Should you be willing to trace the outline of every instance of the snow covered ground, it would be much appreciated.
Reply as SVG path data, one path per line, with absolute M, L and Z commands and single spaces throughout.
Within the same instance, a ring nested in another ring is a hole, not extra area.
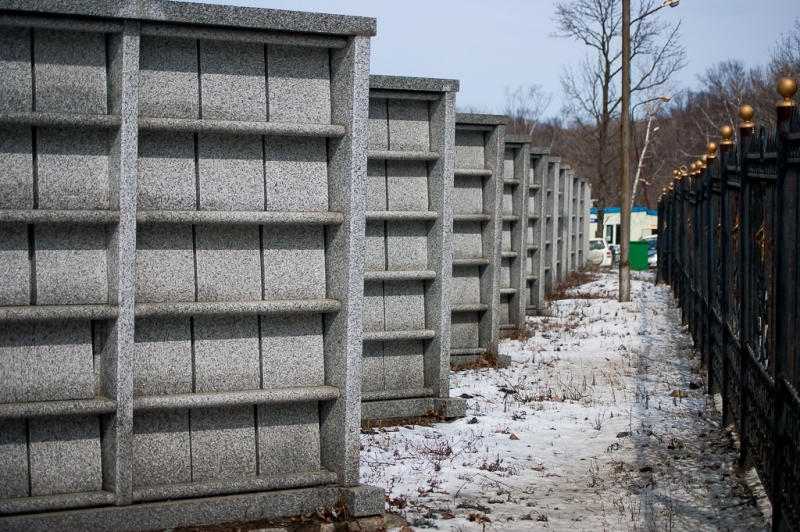
M 743 472 L 735 465 L 738 442 L 730 430 L 721 426 L 719 398 L 704 395 L 706 376 L 679 321 L 679 312 L 667 286 L 652 286 L 652 273 L 634 275 L 631 303 L 621 304 L 614 299 L 617 288 L 616 272 L 596 273 L 594 281 L 568 290 L 567 298 L 551 302 L 550 317 L 529 317 L 530 339 L 503 341 L 498 349 L 514 359 L 510 369 L 481 369 L 451 373 L 451 395 L 468 398 L 468 417 L 449 423 L 379 429 L 361 436 L 361 482 L 385 488 L 390 501 L 388 508 L 405 516 L 414 529 L 435 528 L 442 530 L 577 530 L 664 530 L 769 530 L 770 507 L 755 472 Z

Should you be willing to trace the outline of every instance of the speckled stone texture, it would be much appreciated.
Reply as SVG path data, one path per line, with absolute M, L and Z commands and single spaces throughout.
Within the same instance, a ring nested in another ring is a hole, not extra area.
M 2 267 L 0 271 L 0 305 L 26 305 L 30 303 L 30 263 L 28 257 L 28 228 L 22 224 L 0 224 L 0 263 Z
M 239 406 L 232 407 L 207 409 L 205 408 L 191 410 L 191 431 L 192 477 L 194 481 L 199 481 L 256 475 L 255 406 Z
M 195 146 L 193 133 L 179 132 L 149 132 L 142 131 L 138 140 L 139 154 L 137 188 L 138 209 L 147 210 L 195 210 L 197 201 L 195 166 Z
M 192 481 L 189 410 L 168 410 L 166 411 L 152 411 L 137 413 L 134 418 L 133 431 L 133 483 L 135 487 L 187 482 Z
M 29 496 L 28 458 L 27 431 L 25 419 L 5 419 L 0 421 L 0 469 L 3 473 L 3 481 L 0 485 L 0 499 L 13 498 Z
M 32 107 L 32 89 L 30 60 L 31 54 L 31 44 L 30 29 L 24 28 L 14 28 L 6 27 L 0 35 L 0 79 L 4 80 L 0 87 L 0 109 L 18 111 L 30 111 Z
M 105 114 L 107 110 L 106 47 L 104 36 L 98 33 L 44 30 L 34 30 L 35 83 L 35 111 L 98 114 Z
M 261 475 L 275 475 L 318 470 L 320 465 L 319 411 L 316 403 L 297 403 L 295 404 L 263 405 L 257 406 L 259 451 L 259 467 Z
M 84 128 L 39 128 L 37 132 L 37 175 L 39 208 L 48 209 L 109 209 L 109 198 L 108 133 L 103 130 L 92 130 Z
M 34 201 L 33 194 L 32 131 L 30 127 L 14 125 L 0 126 L 0 208 L 7 209 L 21 208 L 29 209 L 33 207 Z
M 186 393 L 192 392 L 193 381 L 192 360 L 192 326 L 190 318 L 141 318 L 136 320 L 134 360 L 133 365 L 134 375 L 133 390 L 135 396 Z
M 281 46 L 269 46 L 267 62 L 269 84 L 269 120 L 277 122 L 301 122 L 327 124 L 331 122 L 331 88 L 328 50 L 322 49 L 305 48 Z
M 139 93 L 139 111 L 141 116 L 165 118 L 199 118 L 198 44 L 196 40 L 164 38 L 144 35 L 141 39 Z
M 340 488 L 357 487 L 364 274 L 369 67 L 369 36 L 376 34 L 374 19 L 149 0 L 102 3 L 73 0 L 0 1 L 7 25 L 0 38 L 0 111 L 32 112 L 27 126 L 0 125 L 0 209 L 35 209 L 10 214 L 0 231 L 0 375 L 0 402 L 42 402 L 7 410 L 20 416 L 32 413 L 40 417 L 5 419 L 0 429 L 0 500 L 18 516 L 0 516 L 0 529 L 152 529 L 302 513 L 337 502 Z M 391 164 L 388 197 L 384 161 L 380 206 L 406 211 L 428 211 L 428 162 L 397 162 Z M 426 221 L 402 222 L 392 239 L 415 242 L 411 255 L 394 248 L 391 261 L 427 272 Z M 388 298 L 396 305 L 410 304 L 416 311 L 399 315 L 418 329 L 426 327 L 425 280 L 399 282 Z M 381 489 L 345 491 L 352 516 L 383 510 Z M 423 342 L 392 356 L 410 367 L 408 387 L 424 385 Z M 429 123 L 425 101 L 425 118 L 398 113 L 397 137 Z M 109 515 L 82 508 L 114 504 Z M 150 505 L 137 503 L 177 497 L 185 500 Z M 242 495 L 254 489 L 277 491 Z
M 108 303 L 108 285 L 106 243 L 107 236 L 105 227 L 97 225 L 80 226 L 76 225 L 35 225 L 36 283 L 36 302 L 41 305 Z
M 97 491 L 102 489 L 100 445 L 100 429 L 99 418 L 95 416 L 68 416 L 61 418 L 45 418 L 29 420 L 29 444 L 31 496 Z
M 262 230 L 264 299 L 287 299 L 326 298 L 325 255 L 324 230 L 319 227 L 299 227 L 293 228 L 264 226 Z
M 302 138 L 266 137 L 264 147 L 265 156 L 266 200 L 266 210 L 285 211 L 328 211 L 327 158 L 327 147 L 325 139 L 311 138 Z

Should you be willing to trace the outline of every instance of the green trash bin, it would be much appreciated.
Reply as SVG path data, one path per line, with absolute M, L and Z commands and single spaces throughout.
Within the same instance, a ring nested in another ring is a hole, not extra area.
M 643 271 L 648 269 L 648 242 L 644 241 L 630 241 L 630 266 L 631 270 Z

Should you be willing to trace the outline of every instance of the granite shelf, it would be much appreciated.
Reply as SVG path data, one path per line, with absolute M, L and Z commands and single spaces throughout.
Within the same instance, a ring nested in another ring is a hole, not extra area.
M 431 93 L 401 90 L 381 89 L 370 89 L 369 93 L 371 98 L 383 98 L 405 100 L 419 100 L 436 101 L 440 99 L 442 95 L 435 93 Z
M 252 224 L 275 225 L 341 225 L 344 220 L 343 214 L 336 212 L 300 212 L 278 211 L 208 211 L 186 210 L 138 210 L 137 215 L 137 223 L 143 224 L 152 223 L 197 224 Z
M 53 112 L 0 111 L 0 125 L 23 125 L 32 126 L 89 127 L 99 129 L 112 129 L 121 127 L 122 120 L 120 115 L 112 114 L 104 115 L 96 114 L 63 113 Z
M 477 347 L 473 348 L 466 348 L 452 349 L 450 350 L 451 356 L 472 356 L 485 354 L 487 351 L 487 349 L 482 347 Z
M 364 281 L 394 281 L 425 280 L 436 279 L 436 272 L 431 270 L 391 271 L 369 270 L 364 272 Z
M 405 160 L 428 161 L 434 161 L 439 159 L 441 155 L 437 152 L 419 151 L 382 150 L 368 150 L 368 159 L 373 160 Z
M 488 304 L 476 303 L 469 303 L 465 304 L 455 304 L 451 305 L 451 313 L 474 312 L 481 312 L 486 311 L 490 308 Z
M 98 305 L 40 305 L 0 307 L 0 322 L 7 321 L 33 321 L 56 320 L 98 320 L 113 319 L 118 316 L 119 310 L 118 306 L 97 304 Z
M 362 401 L 376 401 L 398 399 L 408 399 L 426 397 L 433 397 L 433 390 L 430 388 L 412 388 L 408 389 L 398 389 L 382 390 L 362 392 Z
M 73 493 L 47 496 L 25 497 L 0 500 L 0 515 L 33 513 L 57 510 L 115 505 L 116 497 L 114 493 L 106 491 L 95 491 L 91 492 Z
M 500 288 L 499 291 L 501 295 L 513 295 L 517 293 L 517 289 L 512 287 L 503 287 L 505 288 Z
M 501 258 L 515 258 L 519 256 L 519 253 L 516 251 L 502 251 L 501 254 Z
M 217 495 L 303 488 L 337 483 L 337 476 L 334 472 L 323 470 L 316 471 L 302 472 L 285 475 L 269 475 L 250 477 L 244 477 L 222 480 L 199 482 L 181 483 L 153 486 L 149 486 L 133 489 L 133 503 L 162 500 L 169 500 Z
M 385 220 L 388 221 L 429 221 L 438 219 L 438 213 L 434 211 L 366 211 L 365 216 L 367 221 Z
M 538 276 L 536 275 L 527 275 L 526 278 L 526 280 L 530 281 L 534 281 L 538 280 Z
M 508 214 L 504 214 L 502 217 L 502 221 L 505 222 L 515 222 L 520 220 L 520 216 L 518 215 Z
M 490 169 L 482 169 L 475 168 L 471 169 L 458 169 L 454 170 L 454 177 L 489 177 L 493 175 L 493 171 Z
M 119 211 L 115 210 L 63 210 L 41 209 L 2 209 L 0 212 L 0 223 L 24 223 L 28 224 L 43 223 L 73 223 L 96 224 L 114 224 L 119 223 L 120 217 Z
M 491 263 L 490 259 L 483 257 L 476 258 L 466 258 L 452 259 L 453 266 L 487 266 Z
M 541 189 L 541 185 L 537 184 L 533 183 L 535 184 L 530 184 L 529 187 L 532 190 L 537 190 L 537 191 Z
M 519 179 L 504 179 L 503 181 L 504 185 L 517 185 L 521 184 L 521 180 Z
M 536 244 L 528 244 L 527 247 L 528 250 L 535 251 L 539 249 L 539 246 Z
M 232 42 L 242 42 L 262 44 L 272 44 L 303 47 L 340 49 L 345 47 L 347 43 L 346 38 L 332 35 L 297 34 L 260 30 L 255 30 L 240 28 L 227 28 L 204 26 L 187 26 L 175 24 L 141 22 L 141 35 L 190 39 L 217 40 Z
M 154 303 L 136 303 L 134 312 L 136 317 L 181 316 L 214 315 L 253 315 L 276 314 L 319 313 L 330 313 L 339 312 L 342 307 L 339 301 L 332 299 L 297 299 L 293 300 L 268 300 L 217 302 L 176 302 Z
M 291 123 L 256 121 L 232 121 L 200 119 L 155 118 L 139 117 L 138 122 L 139 129 L 143 131 L 163 131 L 186 132 L 243 134 L 283 136 L 316 137 L 343 137 L 346 131 L 345 126 L 329 124 Z
M 435 338 L 436 332 L 432 330 L 426 330 L 423 329 L 419 330 L 380 331 L 363 331 L 363 341 L 389 341 L 412 340 L 426 340 Z
M 297 387 L 251 390 L 223 392 L 213 392 L 146 396 L 133 396 L 133 407 L 135 411 L 204 408 L 246 405 L 309 402 L 328 401 L 337 399 L 340 393 L 338 388 L 331 386 L 311 386 L 307 387 Z
M 117 405 L 116 401 L 100 396 L 90 399 L 84 399 L 34 402 L 5 403 L 0 405 L 0 419 L 14 419 L 66 415 L 93 415 L 116 413 Z
M 487 222 L 491 220 L 491 216 L 487 214 L 453 214 L 453 222 Z

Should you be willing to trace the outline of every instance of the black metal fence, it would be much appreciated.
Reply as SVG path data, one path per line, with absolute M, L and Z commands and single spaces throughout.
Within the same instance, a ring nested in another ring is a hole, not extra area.
M 741 439 L 741 465 L 755 467 L 773 505 L 773 530 L 800 530 L 800 329 L 798 261 L 800 254 L 800 174 L 800 113 L 791 98 L 796 90 L 796 83 L 784 78 L 778 86 L 784 100 L 778 104 L 777 130 L 769 131 L 750 122 L 754 112 L 749 105 L 739 109 L 744 122 L 740 127 L 738 142 L 731 141 L 732 127 L 721 128 L 723 140 L 718 148 L 713 142 L 706 147 L 709 154 L 695 164 L 676 172 L 676 178 L 659 202 L 659 281 L 670 284 L 682 310 L 682 315 L 709 372 L 708 393 L 721 393 L 725 425 L 735 423 Z

